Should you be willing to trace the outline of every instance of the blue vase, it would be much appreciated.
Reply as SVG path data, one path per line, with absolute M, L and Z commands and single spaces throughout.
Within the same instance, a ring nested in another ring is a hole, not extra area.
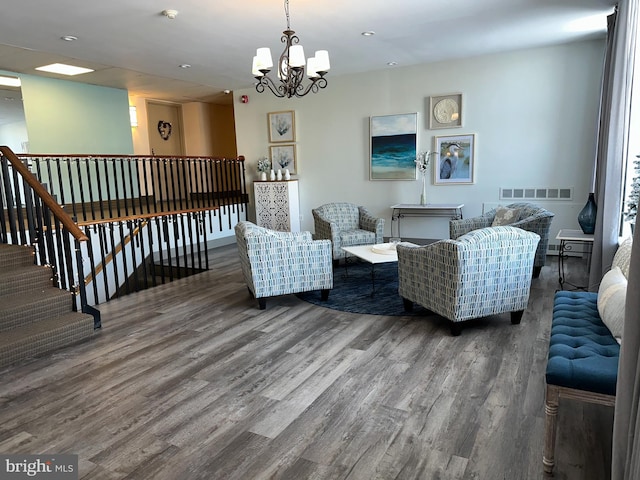
M 590 193 L 587 202 L 583 208 L 580 212 L 578 216 L 578 222 L 584 234 L 593 234 L 595 229 L 596 218 L 597 212 L 597 206 L 594 197 L 594 193 Z

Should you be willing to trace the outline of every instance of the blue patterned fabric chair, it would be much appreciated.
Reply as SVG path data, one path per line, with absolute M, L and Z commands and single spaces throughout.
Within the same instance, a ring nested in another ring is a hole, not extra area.
M 500 227 L 490 227 L 473 231 L 455 240 L 442 240 L 423 246 L 401 243 L 397 245 L 398 262 L 399 292 L 406 310 L 411 311 L 414 302 L 451 321 L 451 331 L 453 335 L 460 335 L 460 322 L 510 311 L 512 324 L 518 324 L 528 303 L 531 280 L 531 271 L 539 235 L 513 227 Z
M 549 232 L 551 223 L 555 214 L 541 207 L 531 203 L 522 202 L 506 205 L 506 208 L 517 210 L 517 215 L 514 222 L 509 225 L 533 232 L 540 236 L 540 241 L 537 248 L 534 262 L 533 277 L 538 278 L 540 272 L 546 261 L 549 238 Z M 492 226 L 498 209 L 491 210 L 480 216 L 467 219 L 455 220 L 450 220 L 450 239 L 456 239 L 473 230 Z
M 314 239 L 330 239 L 332 243 L 332 257 L 336 261 L 347 256 L 341 247 L 383 243 L 384 219 L 372 216 L 365 207 L 344 202 L 326 204 L 312 210 L 314 220 L 315 232 Z
M 240 221 L 234 226 L 242 272 L 249 291 L 258 301 L 260 309 L 266 309 L 266 298 L 279 295 L 320 290 L 323 301 L 328 298 L 329 290 L 333 288 L 333 273 L 330 241 L 326 240 L 313 241 L 310 232 L 279 232 L 264 228 L 247 221 Z

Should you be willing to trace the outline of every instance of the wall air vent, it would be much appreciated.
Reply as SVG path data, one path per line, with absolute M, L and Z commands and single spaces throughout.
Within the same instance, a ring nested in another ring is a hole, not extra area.
M 548 200 L 569 201 L 573 199 L 573 187 L 518 187 L 516 188 L 500 188 L 500 200 Z

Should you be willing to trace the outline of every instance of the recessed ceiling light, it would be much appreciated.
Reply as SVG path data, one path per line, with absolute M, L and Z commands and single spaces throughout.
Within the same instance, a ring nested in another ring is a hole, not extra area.
M 55 63 L 45 66 L 37 67 L 36 70 L 65 75 L 72 76 L 86 73 L 95 71 L 92 69 L 59 63 Z
M 191 65 L 189 64 L 180 64 L 179 67 L 185 69 L 191 68 Z
M 0 85 L 4 86 L 19 87 L 21 86 L 21 82 L 19 78 L 16 77 L 0 76 Z
M 178 11 L 173 9 L 166 9 L 161 12 L 164 16 L 165 16 L 170 19 L 175 19 L 178 13 Z
M 398 63 L 394 61 L 391 61 L 386 64 L 389 66 L 394 66 L 398 65 Z
M 361 35 L 366 37 L 375 35 L 375 32 L 373 31 L 365 31 L 361 33 Z
M 71 35 L 66 35 L 61 37 L 62 40 L 70 42 L 74 41 L 78 39 L 78 37 Z

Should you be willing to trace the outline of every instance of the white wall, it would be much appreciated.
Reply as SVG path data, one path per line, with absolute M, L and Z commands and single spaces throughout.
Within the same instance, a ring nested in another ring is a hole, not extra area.
M 22 148 L 28 144 L 28 138 L 26 124 L 25 120 L 0 126 L 0 145 L 7 145 L 15 153 L 28 153 Z
M 258 94 L 251 88 L 234 92 L 238 153 L 247 157 L 247 181 L 257 179 L 256 164 L 258 158 L 269 154 L 267 112 L 295 109 L 302 229 L 314 231 L 311 208 L 332 201 L 348 201 L 367 206 L 375 214 L 386 218 L 385 235 L 390 235 L 391 205 L 398 203 L 419 203 L 421 181 L 369 181 L 369 116 L 415 112 L 419 113 L 418 150 L 433 149 L 434 135 L 476 133 L 476 181 L 474 185 L 428 186 L 427 194 L 429 203 L 463 202 L 465 218 L 481 214 L 483 202 L 499 202 L 499 187 L 573 187 L 574 202 L 537 202 L 553 211 L 558 210 L 552 235 L 560 228 L 579 228 L 575 217 L 587 198 L 591 176 L 604 40 L 592 41 L 403 68 L 395 67 L 373 73 L 342 76 L 331 70 L 327 89 L 300 99 L 278 99 L 270 93 Z M 463 128 L 429 131 L 427 111 L 429 95 L 463 92 Z M 411 225 L 403 223 L 403 237 L 448 238 L 448 222 L 444 219 L 410 219 Z M 247 104 L 239 103 L 242 94 L 250 96 Z

